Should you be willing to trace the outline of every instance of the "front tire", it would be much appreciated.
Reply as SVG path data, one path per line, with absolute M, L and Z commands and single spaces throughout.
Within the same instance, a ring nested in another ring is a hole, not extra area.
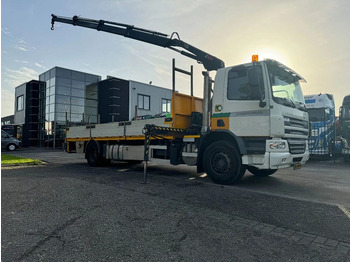
M 255 167 L 249 166 L 247 168 L 249 172 L 250 172 L 254 175 L 260 177 L 265 177 L 269 176 L 273 174 L 278 170 L 276 169 L 259 169 Z
M 237 182 L 241 179 L 245 172 L 246 168 L 241 162 L 241 157 L 239 153 L 235 147 L 227 141 L 217 141 L 212 144 L 208 147 L 204 153 L 203 159 L 204 165 L 204 170 L 208 175 L 215 183 L 224 184 L 228 185 Z
M 17 147 L 16 146 L 15 144 L 8 144 L 6 148 L 8 152 L 9 151 L 15 151 Z

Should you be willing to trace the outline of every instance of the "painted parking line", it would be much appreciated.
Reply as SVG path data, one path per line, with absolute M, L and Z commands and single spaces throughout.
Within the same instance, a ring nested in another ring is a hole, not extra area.
M 342 210 L 342 211 L 350 220 L 350 211 L 348 209 L 341 205 L 337 205 L 340 210 Z

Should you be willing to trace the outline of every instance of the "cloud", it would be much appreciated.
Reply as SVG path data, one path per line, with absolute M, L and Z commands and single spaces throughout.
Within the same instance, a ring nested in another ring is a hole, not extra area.
M 175 1 L 163 1 L 161 5 L 158 1 L 135 1 L 132 6 L 136 6 L 138 10 L 142 10 L 146 14 L 148 15 L 148 19 L 163 19 L 176 18 L 193 15 L 197 13 L 200 7 L 207 6 L 212 6 L 212 0 L 191 1 L 185 0 L 179 0 Z M 166 10 L 171 10 L 171 12 L 163 12 Z
M 136 49 L 134 48 L 130 45 L 125 45 L 124 47 L 133 55 L 137 57 L 138 59 L 142 60 L 153 67 L 156 72 L 161 75 L 165 74 L 166 75 L 170 75 L 167 68 L 166 67 L 155 63 L 147 59 L 140 51 L 140 49 Z M 152 55 L 149 55 L 149 57 L 152 57 Z M 153 57 L 155 57 L 154 55 Z
M 15 46 L 16 49 L 26 52 L 29 50 L 25 48 L 26 47 L 20 46 Z
M 34 65 L 40 68 L 41 68 L 45 69 L 46 67 L 38 63 L 34 63 Z
M 31 49 L 36 49 L 34 48 L 29 46 L 27 42 L 26 41 L 22 39 L 12 35 L 13 34 L 9 34 L 11 37 L 15 39 L 16 43 L 15 42 L 15 46 L 14 48 L 18 50 L 26 52 L 30 50 Z
M 18 42 L 18 44 L 25 45 L 28 43 L 22 39 L 19 39 Z
M 120 67 L 109 71 L 108 74 L 108 75 L 112 75 L 116 73 L 119 73 L 121 71 L 129 70 L 132 68 L 129 66 L 122 66 L 124 67 Z
M 19 63 L 28 64 L 29 62 L 30 61 L 22 60 L 15 60 L 15 62 Z
M 6 28 L 1 28 L 1 31 L 6 35 L 10 35 L 11 34 L 8 29 L 9 28 L 4 27 Z
M 16 87 L 24 83 L 34 79 L 37 79 L 39 74 L 38 72 L 32 69 L 25 67 L 23 67 L 18 70 L 11 69 L 7 68 L 5 68 L 5 72 L 3 76 L 2 77 L 5 83 L 6 83 L 11 87 Z
M 14 113 L 14 90 L 11 92 L 7 90 L 2 88 L 1 91 L 1 95 L 2 99 L 1 104 L 1 115 L 4 116 L 13 115 Z

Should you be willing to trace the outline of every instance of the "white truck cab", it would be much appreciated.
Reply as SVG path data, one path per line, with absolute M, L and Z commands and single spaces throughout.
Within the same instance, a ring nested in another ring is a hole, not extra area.
M 212 114 L 211 125 L 212 131 L 226 130 L 234 135 L 243 142 L 242 164 L 253 167 L 250 169 L 273 170 L 290 166 L 298 168 L 308 160 L 309 154 L 307 145 L 308 131 L 308 115 L 305 108 L 305 102 L 299 81 L 306 81 L 295 72 L 277 61 L 271 60 L 260 61 L 219 69 L 216 74 L 212 102 Z

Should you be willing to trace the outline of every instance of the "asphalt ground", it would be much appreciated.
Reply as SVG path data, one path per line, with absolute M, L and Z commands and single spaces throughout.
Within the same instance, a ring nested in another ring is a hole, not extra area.
M 240 184 L 230 186 L 214 185 L 205 174 L 197 174 L 194 167 L 150 165 L 148 184 L 143 184 L 143 164 L 114 163 L 109 167 L 93 168 L 88 166 L 82 155 L 68 154 L 58 150 L 40 149 L 25 149 L 11 154 L 44 160 L 47 164 L 35 167 L 2 168 L 2 217 L 2 261 L 350 261 L 350 164 L 323 162 L 309 162 L 300 170 L 285 169 L 268 178 L 257 178 L 247 172 Z

